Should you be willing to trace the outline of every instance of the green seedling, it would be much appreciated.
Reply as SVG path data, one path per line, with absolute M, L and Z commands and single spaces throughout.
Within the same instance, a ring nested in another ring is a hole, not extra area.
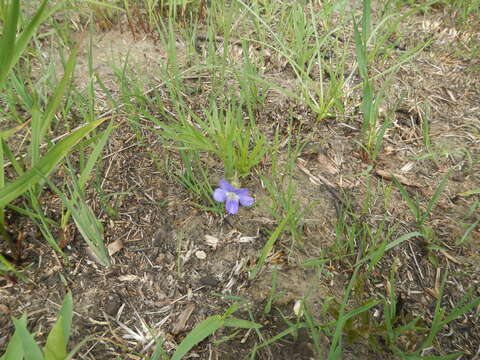
M 0 359 L 1 360 L 28 360 L 32 359 L 41 360 L 67 360 L 72 359 L 79 350 L 88 341 L 88 337 L 82 341 L 68 353 L 68 344 L 71 331 L 73 312 L 73 307 L 72 294 L 68 292 L 64 300 L 57 319 L 47 338 L 45 346 L 42 350 L 35 340 L 34 335 L 29 332 L 27 328 L 27 317 L 24 313 L 20 319 L 12 318 L 15 326 L 15 331 L 8 344 L 6 351 Z
M 426 241 L 430 243 L 435 242 L 435 235 L 433 229 L 425 225 L 428 220 L 435 205 L 438 201 L 447 183 L 450 175 L 450 171 L 444 177 L 438 186 L 430 200 L 428 201 L 425 211 L 421 209 L 418 197 L 414 199 L 409 195 L 405 187 L 400 183 L 396 177 L 392 177 L 393 181 L 399 190 L 402 197 L 407 204 L 411 212 L 414 217 L 416 224 L 422 236 Z
M 223 315 L 217 315 L 208 317 L 192 329 L 178 346 L 170 359 L 164 350 L 156 350 L 153 357 L 149 360 L 158 359 L 163 355 L 163 359 L 178 360 L 183 359 L 193 347 L 214 333 L 219 329 L 223 327 L 229 327 L 247 329 L 257 329 L 261 328 L 261 325 L 254 322 L 237 318 L 232 316 L 238 309 L 238 305 L 236 304 L 230 306 Z

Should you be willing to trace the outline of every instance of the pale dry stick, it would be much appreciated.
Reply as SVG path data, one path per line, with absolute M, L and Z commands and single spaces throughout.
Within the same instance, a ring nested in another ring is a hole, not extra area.
M 62 306 L 49 299 L 47 299 L 47 302 L 51 303 L 51 304 L 60 309 Z M 71 312 L 77 316 L 82 317 L 83 315 L 75 311 L 73 311 Z M 30 315 L 32 315 L 31 313 Z
M 149 315 L 161 313 L 169 310 L 173 304 L 177 303 L 177 302 L 182 300 L 188 296 L 188 294 L 186 294 L 172 301 L 170 304 L 163 307 L 159 310 L 157 311 L 144 313 L 147 315 Z M 207 286 L 203 285 L 193 290 L 193 292 L 196 292 L 206 287 Z
M 422 279 L 424 279 L 424 276 L 418 262 L 415 254 L 412 247 L 410 242 L 408 242 L 409 246 L 411 252 L 416 266 Z

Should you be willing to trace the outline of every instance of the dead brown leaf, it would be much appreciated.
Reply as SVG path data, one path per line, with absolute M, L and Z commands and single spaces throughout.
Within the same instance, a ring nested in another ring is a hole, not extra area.
M 177 322 L 176 322 L 174 327 L 172 333 L 176 335 L 185 330 L 186 330 L 186 324 L 192 313 L 195 308 L 195 305 L 191 302 L 187 307 L 180 315 Z
M 112 256 L 118 252 L 123 248 L 123 241 L 120 239 L 117 240 L 109 244 L 107 247 L 109 255 L 110 256 Z
M 411 181 L 409 179 L 402 175 L 383 170 L 379 169 L 375 169 L 375 174 L 380 177 L 386 180 L 392 181 L 393 177 L 394 177 L 402 184 L 408 186 L 416 187 L 420 187 L 418 184 Z

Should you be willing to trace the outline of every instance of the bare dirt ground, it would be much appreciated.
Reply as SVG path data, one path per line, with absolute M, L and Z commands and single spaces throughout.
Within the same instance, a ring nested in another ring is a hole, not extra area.
M 474 229 L 468 246 L 457 247 L 454 243 L 478 214 L 466 215 L 476 196 L 462 197 L 457 194 L 480 187 L 480 61 L 466 58 L 454 51 L 479 33 L 466 34 L 459 31 L 440 14 L 430 18 L 416 17 L 403 29 L 411 34 L 412 44 L 417 34 L 434 35 L 436 41 L 411 62 L 401 67 L 392 85 L 395 90 L 385 106 L 394 115 L 394 127 L 389 129 L 376 173 L 369 181 L 355 175 L 368 168 L 354 140 L 359 138 L 360 118 L 345 123 L 331 118 L 317 123 L 313 113 L 304 106 L 270 92 L 266 106 L 257 114 L 266 131 L 272 123 L 288 125 L 287 112 L 292 113 L 297 122 L 292 125 L 316 135 L 298 158 L 295 178 L 299 191 L 299 201 L 317 201 L 305 222 L 303 244 L 292 249 L 286 235 L 277 243 L 265 269 L 255 281 L 250 281 L 246 272 L 255 262 L 273 224 L 262 202 L 266 192 L 255 175 L 246 185 L 255 196 L 258 206 L 225 219 L 192 206 L 193 197 L 160 166 L 167 158 L 174 162 L 178 155 L 161 144 L 156 133 L 145 130 L 140 142 L 118 110 L 118 127 L 109 140 L 101 179 L 96 179 L 104 194 L 120 193 L 107 200 L 113 211 L 107 214 L 100 205 L 101 197 L 92 190 L 88 201 L 104 225 L 107 243 L 118 243 L 120 250 L 112 256 L 114 265 L 106 270 L 89 254 L 73 227 L 66 253 L 71 262 L 65 264 L 24 219 L 9 217 L 14 232 L 25 234 L 24 262 L 25 274 L 32 282 L 15 282 L 0 278 L 0 351 L 14 328 L 9 318 L 28 311 L 30 327 L 45 337 L 53 323 L 65 292 L 59 273 L 65 278 L 73 293 L 75 311 L 72 344 L 88 336 L 94 336 L 77 357 L 85 359 L 141 359 L 131 351 L 143 352 L 154 347 L 148 339 L 149 328 L 164 336 L 166 350 L 173 349 L 193 327 L 208 316 L 223 313 L 229 305 L 228 299 L 218 294 L 244 298 L 248 306 L 236 316 L 248 319 L 250 310 L 255 320 L 263 325 L 263 336 L 270 337 L 287 328 L 276 311 L 267 316 L 262 312 L 270 289 L 273 267 L 278 268 L 278 293 L 284 294 L 273 302 L 288 318 L 294 318 L 293 303 L 307 294 L 312 314 L 319 313 L 322 299 L 333 295 L 339 302 L 352 270 L 343 262 L 331 260 L 327 275 L 299 265 L 317 256 L 332 244 L 338 207 L 342 205 L 333 193 L 348 196 L 354 208 L 362 207 L 366 187 L 382 189 L 392 183 L 381 174 L 392 172 L 403 176 L 409 183 L 408 189 L 421 195 L 421 203 L 426 203 L 449 168 L 455 170 L 429 222 L 448 251 L 436 252 L 438 267 L 449 271 L 444 304 L 449 309 L 472 286 L 479 295 L 480 230 Z M 406 319 L 423 313 L 425 324 L 430 321 L 441 277 L 420 240 L 413 239 L 390 251 L 380 264 L 386 270 L 396 261 L 397 290 L 402 300 L 402 311 Z M 134 72 L 153 74 L 166 56 L 160 46 L 147 37 L 134 37 L 128 32 L 111 29 L 96 35 L 94 53 L 95 69 L 113 93 L 119 92 L 108 62 L 123 59 L 127 52 Z M 478 359 L 480 340 L 479 308 L 448 325 L 441 333 L 437 355 L 459 350 L 465 352 L 463 359 Z M 260 341 L 254 332 L 243 331 L 233 334 L 225 328 L 195 348 L 191 358 L 210 359 L 235 359 L 247 357 L 254 344 Z M 297 338 L 287 337 L 258 352 L 258 359 L 314 359 L 312 346 L 306 332 L 300 332 Z M 435 161 L 419 158 L 424 152 L 421 129 L 422 109 L 417 105 L 425 99 L 431 102 L 431 142 L 440 155 Z M 413 219 L 400 195 L 394 192 L 387 210 L 392 221 L 402 224 L 399 233 L 415 231 Z M 360 338 L 346 348 L 344 359 L 390 359 L 390 355 L 373 353 L 364 339 Z M 387 291 L 389 273 L 375 271 L 363 285 L 362 298 Z M 375 225 L 385 212 L 383 197 L 377 197 L 367 222 Z M 76 76 L 79 84 L 86 78 L 86 58 L 79 58 Z M 58 208 L 58 199 L 47 191 L 43 200 L 53 211 Z M 213 163 L 212 180 L 222 177 L 220 165 Z M 152 75 L 151 87 L 162 93 L 161 83 Z M 405 348 L 414 348 L 418 339 L 405 339 Z M 206 235 L 219 239 L 216 247 L 208 245 Z M 230 342 L 221 342 L 223 336 L 230 336 Z M 206 253 L 205 259 L 198 256 L 198 250 Z M 279 77 L 289 77 L 286 69 Z M 321 339 L 327 350 L 328 339 Z M 99 107 L 103 97 L 99 92 Z

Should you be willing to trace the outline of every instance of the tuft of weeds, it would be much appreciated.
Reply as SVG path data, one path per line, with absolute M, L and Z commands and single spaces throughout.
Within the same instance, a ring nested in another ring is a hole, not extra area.
M 156 124 L 161 130 L 160 135 L 164 138 L 174 142 L 176 148 L 180 150 L 197 151 L 208 153 L 217 157 L 223 163 L 225 176 L 229 179 L 242 178 L 250 174 L 251 169 L 257 165 L 263 158 L 268 149 L 265 136 L 258 131 L 254 119 L 245 119 L 241 104 L 226 104 L 222 102 L 218 105 L 212 98 L 209 107 L 199 116 L 184 104 L 178 106 L 178 120 L 167 114 L 170 122 L 157 120 Z
M 34 335 L 27 328 L 27 315 L 23 314 L 19 319 L 12 318 L 15 326 L 15 331 L 13 335 L 10 339 L 4 354 L 0 359 L 5 360 L 38 359 L 71 359 L 90 338 L 85 338 L 69 352 L 68 345 L 71 332 L 73 313 L 73 304 L 72 295 L 69 291 L 64 299 L 55 324 L 49 333 L 43 351 L 39 346 L 35 340 Z
M 433 209 L 440 197 L 447 184 L 450 174 L 450 172 L 445 175 L 427 204 L 425 210 L 422 210 L 419 202 L 418 193 L 414 200 L 409 194 L 404 186 L 395 177 L 391 177 L 399 190 L 402 197 L 407 204 L 414 218 L 419 231 L 427 243 L 432 244 L 438 243 L 433 229 L 427 226 L 426 223 L 430 217 Z
M 273 148 L 277 150 L 272 153 L 271 160 L 271 169 L 269 177 L 261 176 L 261 180 L 273 204 L 269 208 L 270 215 L 279 223 L 284 219 L 288 219 L 285 230 L 288 231 L 292 238 L 292 245 L 297 245 L 301 243 L 302 239 L 302 233 L 301 229 L 303 225 L 302 220 L 305 215 L 309 212 L 314 205 L 314 202 L 307 205 L 301 204 L 298 200 L 298 190 L 296 185 L 294 172 L 296 164 L 296 160 L 307 142 L 301 143 L 294 146 L 292 144 L 293 138 L 291 134 L 288 137 L 285 144 L 285 152 L 289 158 L 281 160 L 278 155 L 281 154 L 278 130 L 274 140 Z
M 217 213 L 223 213 L 222 207 L 218 203 L 214 201 L 212 196 L 213 192 L 213 189 L 209 180 L 209 175 L 206 171 L 201 161 L 197 152 L 191 151 L 183 151 L 185 150 L 179 152 L 183 167 L 178 174 L 174 175 L 177 180 L 186 190 L 195 195 L 204 202 L 208 204 L 207 206 L 196 203 L 194 204 L 200 208 L 209 211 L 213 211 Z
M 227 309 L 223 315 L 215 315 L 207 318 L 201 322 L 191 330 L 179 345 L 172 356 L 168 357 L 167 353 L 161 348 L 161 343 L 157 341 L 157 347 L 150 360 L 162 358 L 168 360 L 182 360 L 192 348 L 219 329 L 223 327 L 232 327 L 238 329 L 253 329 L 257 330 L 263 326 L 252 321 L 237 318 L 232 315 L 240 308 L 236 302 Z
M 5 241 L 9 243 L 14 261 L 18 261 L 21 256 L 8 231 L 5 221 L 5 211 L 6 207 L 21 214 L 29 216 L 38 227 L 51 247 L 60 253 L 61 249 L 52 232 L 52 225 L 56 224 L 45 216 L 39 199 L 49 175 L 56 170 L 61 161 L 86 137 L 98 127 L 106 119 L 96 120 L 92 119 L 84 126 L 70 132 L 54 145 L 48 137 L 50 129 L 55 126 L 54 119 L 56 113 L 64 109 L 61 105 L 71 81 L 79 45 L 74 47 L 65 64 L 63 76 L 55 87 L 50 96 L 43 97 L 32 87 L 28 88 L 21 83 L 16 76 L 11 74 L 19 61 L 29 42 L 35 35 L 35 31 L 48 12 L 46 5 L 48 1 L 43 1 L 31 20 L 25 26 L 24 30 L 17 34 L 20 15 L 20 4 L 19 0 L 14 0 L 9 3 L 8 13 L 0 43 L 0 89 L 9 88 L 11 94 L 17 92 L 17 96 L 8 97 L 8 107 L 22 106 L 31 119 L 27 120 L 17 117 L 21 124 L 2 132 L 0 138 L 0 233 Z M 29 138 L 28 146 L 22 149 L 23 153 L 15 154 L 8 141 L 11 136 L 28 128 Z M 11 166 L 18 177 L 8 183 L 5 178 L 5 166 Z M 24 200 L 23 208 L 12 203 L 20 197 Z

